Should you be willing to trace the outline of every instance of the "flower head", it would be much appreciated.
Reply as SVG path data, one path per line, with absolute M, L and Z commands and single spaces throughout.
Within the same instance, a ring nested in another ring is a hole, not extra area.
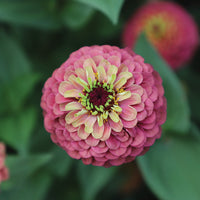
M 154 3 L 149 3 L 140 8 L 130 19 L 126 25 L 123 34 L 122 39 L 124 45 L 132 48 L 136 42 L 137 38 L 141 32 L 145 32 L 148 39 L 157 49 L 162 56 L 170 66 L 174 69 L 181 67 L 181 65 L 185 64 L 192 56 L 197 47 L 199 39 L 197 27 L 194 21 L 190 15 L 182 8 L 178 5 L 174 3 L 170 2 L 156 2 Z
M 166 117 L 166 102 L 162 85 L 162 81 L 158 73 L 148 64 L 144 64 L 144 60 L 141 56 L 134 54 L 131 50 L 105 45 L 101 46 L 84 47 L 71 54 L 68 60 L 59 68 L 55 70 L 52 76 L 46 82 L 43 89 L 43 95 L 41 101 L 41 106 L 44 111 L 44 122 L 46 130 L 51 133 L 51 137 L 53 141 L 64 149 L 71 157 L 82 160 L 85 164 L 90 164 L 108 167 L 114 165 L 119 165 L 134 160 L 136 156 L 143 154 L 154 142 L 161 134 L 161 126 L 164 122 Z
M 5 165 L 5 155 L 6 157 L 5 150 L 5 146 L 4 144 L 0 142 L 0 183 L 3 181 L 7 180 L 9 176 L 9 173 L 7 167 Z

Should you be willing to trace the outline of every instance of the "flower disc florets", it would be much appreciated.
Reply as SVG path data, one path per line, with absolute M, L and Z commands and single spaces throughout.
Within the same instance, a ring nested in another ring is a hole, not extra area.
M 156 2 L 154 3 L 149 3 L 143 6 L 139 9 L 134 14 L 127 23 L 124 30 L 122 38 L 124 46 L 129 46 L 127 47 L 133 48 L 137 39 L 141 32 L 145 33 L 148 39 L 157 49 L 162 56 L 168 63 L 172 68 L 177 69 L 190 60 L 194 53 L 198 45 L 199 41 L 198 30 L 197 26 L 192 18 L 183 8 L 176 4 L 172 2 Z
M 137 156 L 145 152 L 154 143 L 155 139 L 160 137 L 161 131 L 161 124 L 164 123 L 166 115 L 166 102 L 163 95 L 164 91 L 162 86 L 162 82 L 157 72 L 155 72 L 151 66 L 143 62 L 143 58 L 135 54 L 131 51 L 106 45 L 102 46 L 84 47 L 73 53 L 67 61 L 58 69 L 54 72 L 52 77 L 48 79 L 44 86 L 41 106 L 44 111 L 45 123 L 45 127 L 51 134 L 52 140 L 66 150 L 71 157 L 82 160 L 85 164 L 90 164 L 104 166 L 119 165 L 123 163 L 132 161 Z

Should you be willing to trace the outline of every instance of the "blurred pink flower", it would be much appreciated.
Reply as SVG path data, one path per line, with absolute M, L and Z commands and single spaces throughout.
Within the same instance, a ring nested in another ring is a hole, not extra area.
M 162 81 L 159 75 L 149 64 L 145 64 L 142 57 L 134 53 L 129 49 L 120 49 L 117 47 L 105 45 L 101 46 L 84 47 L 72 53 L 67 61 L 60 66 L 46 82 L 43 89 L 43 95 L 41 101 L 44 117 L 44 124 L 47 131 L 51 133 L 51 139 L 68 153 L 73 158 L 82 160 L 84 164 L 90 164 L 108 167 L 114 165 L 120 165 L 134 160 L 136 156 L 144 154 L 154 142 L 158 138 L 161 136 L 161 126 L 164 122 L 166 117 L 166 102 L 162 85 Z
M 0 183 L 3 181 L 7 180 L 9 177 L 9 173 L 7 167 L 5 165 L 5 156 L 6 158 L 5 149 L 5 145 L 2 143 L 0 143 Z
M 153 3 L 149 3 L 140 8 L 130 19 L 127 23 L 124 30 L 122 38 L 124 46 L 133 47 L 138 37 L 141 32 L 145 32 L 148 39 L 157 49 L 162 56 L 166 61 L 173 69 L 177 69 L 190 60 L 194 53 L 198 45 L 199 41 L 197 26 L 192 18 L 183 8 L 176 4 L 172 2 L 155 2 Z

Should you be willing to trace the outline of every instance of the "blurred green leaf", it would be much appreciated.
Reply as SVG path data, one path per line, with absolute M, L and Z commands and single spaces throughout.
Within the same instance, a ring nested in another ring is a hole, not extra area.
M 6 164 L 9 169 L 10 174 L 10 178 L 5 182 L 1 185 L 1 189 L 4 190 L 6 190 L 12 188 L 16 188 L 19 183 L 19 185 L 27 181 L 28 181 L 31 176 L 38 170 L 50 161 L 51 158 L 52 160 L 52 155 L 50 154 L 42 154 L 38 155 L 33 155 L 21 156 L 17 155 L 9 156 L 6 157 Z
M 32 74 L 28 74 L 20 76 L 6 84 L 0 86 L 1 93 L 0 94 L 0 98 L 2 99 L 2 103 L 0 105 L 0 110 L 1 112 L 14 111 L 19 111 L 22 106 L 24 106 L 25 101 L 29 95 L 32 95 L 34 87 L 39 80 L 40 79 L 40 75 L 35 73 L 30 73 Z
M 179 70 L 178 73 L 179 76 L 182 81 L 183 85 L 184 85 L 189 102 L 190 107 L 191 111 L 191 115 L 193 119 L 198 121 L 199 123 L 200 121 L 200 100 L 199 86 L 200 84 L 200 75 L 196 72 L 192 70 L 191 66 L 186 66 L 186 67 Z
M 14 114 L 11 116 L 7 117 L 3 117 L 0 121 L 0 139 L 4 141 L 9 145 L 14 148 L 18 150 L 20 153 L 25 154 L 27 153 L 29 146 L 29 141 L 31 134 L 32 133 L 36 122 L 37 117 L 36 119 L 37 114 L 36 109 L 33 107 L 23 111 L 22 113 Z
M 57 1 L 53 0 L 42 0 L 44 1 L 36 0 L 28 0 L 30 1 L 24 0 L 0 0 L 0 21 L 9 23 L 22 25 L 44 29 L 57 29 L 61 26 L 56 16 L 55 11 L 56 6 L 55 2 Z
M 63 9 L 61 14 L 64 24 L 68 27 L 72 29 L 78 29 L 82 27 L 87 23 L 94 13 L 94 9 L 85 5 L 85 4 L 80 3 L 76 2 L 67 2 L 67 3 Z
M 144 57 L 145 61 L 145 62 L 149 63 L 153 66 L 156 71 L 158 71 L 163 80 L 163 83 L 165 91 L 165 95 L 167 99 L 167 120 L 163 126 L 164 131 L 165 130 L 169 130 L 174 131 L 180 133 L 187 133 L 188 130 L 190 126 L 190 115 L 189 108 L 185 93 L 176 75 L 157 53 L 156 51 L 150 44 L 147 40 L 144 34 L 141 34 L 136 44 L 135 49 L 136 53 L 137 53 Z
M 8 83 L 17 77 L 23 75 L 23 74 L 27 74 L 31 72 L 30 62 L 29 61 L 26 57 L 23 51 L 19 45 L 14 39 L 9 36 L 4 32 L 0 30 L 0 67 L 0 83 Z M 1 5 L 0 7 L 1 9 Z
M 195 131 L 195 134 L 191 134 L 186 136 L 169 138 L 165 140 L 161 140 L 157 142 L 153 148 L 145 155 L 141 157 L 137 160 L 142 171 L 144 177 L 146 181 L 149 186 L 161 199 L 166 200 L 186 200 L 190 199 L 195 200 L 200 200 L 200 189 L 199 191 L 200 179 L 199 167 L 200 165 L 200 141 L 199 137 L 200 136 L 196 137 L 197 128 L 193 128 L 189 131 L 191 132 Z M 198 130 L 198 136 L 200 133 Z
M 12 157 L 8 158 L 8 166 L 11 174 L 10 175 L 10 179 L 2 185 L 1 198 L 7 200 L 15 200 L 13 199 L 20 200 L 44 200 L 44 198 L 51 184 L 52 180 L 52 178 L 48 172 L 43 168 L 41 167 L 44 166 L 48 162 L 51 157 L 51 156 L 47 154 L 45 155 L 36 155 L 22 158 Z
M 121 9 L 123 4 L 124 0 L 91 0 L 76 0 L 76 1 L 84 3 L 100 11 L 106 15 L 112 22 L 113 24 L 117 24 L 120 12 Z
M 89 165 L 85 165 L 80 162 L 78 166 L 78 173 L 79 181 L 81 185 L 83 195 L 83 199 L 86 200 L 93 200 L 100 190 L 102 190 L 108 183 L 116 173 L 117 169 L 117 167 L 106 168 L 102 167 L 98 167 Z
M 52 152 L 52 158 L 48 165 L 48 169 L 54 174 L 60 177 L 64 177 L 68 173 L 73 161 L 73 159 L 67 155 L 67 153 L 62 149 L 56 146 Z

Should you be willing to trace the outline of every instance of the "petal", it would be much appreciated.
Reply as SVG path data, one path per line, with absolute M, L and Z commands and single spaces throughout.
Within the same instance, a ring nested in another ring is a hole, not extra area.
M 112 76 L 110 75 L 115 74 L 116 75 L 118 71 L 118 68 L 116 66 L 112 65 L 109 66 L 111 67 L 109 67 L 107 72 L 107 76 Z
M 90 115 L 87 120 L 85 124 L 85 132 L 90 133 L 93 131 L 93 127 L 97 119 L 96 116 Z
M 122 101 L 131 97 L 131 92 L 129 91 L 125 91 L 117 94 L 117 99 L 118 101 Z
M 136 93 L 140 95 L 141 97 L 143 95 L 144 91 L 144 90 L 141 86 L 133 84 L 130 88 L 129 86 L 129 90 L 133 93 Z
M 77 77 L 75 81 L 77 82 L 75 83 L 77 83 L 84 88 L 88 86 L 88 83 L 79 77 Z
M 74 75 L 70 75 L 68 79 L 69 82 L 76 88 L 80 90 L 82 90 L 82 87 L 76 82 L 76 78 L 78 78 Z
M 122 72 L 117 75 L 117 80 L 120 80 L 122 78 L 126 78 L 126 80 L 127 80 L 133 77 L 132 73 L 130 72 Z
M 92 135 L 89 135 L 87 139 L 85 140 L 86 144 L 88 144 L 90 146 L 94 146 L 98 145 L 99 141 L 100 140 L 95 139 Z
M 119 73 L 124 72 L 128 72 L 128 68 L 125 64 L 121 64 L 118 69 L 118 71 Z
M 82 109 L 82 110 L 76 113 L 75 116 L 79 116 L 85 114 L 89 113 L 87 112 L 89 111 L 83 108 Z
M 84 140 L 88 138 L 87 137 L 91 134 L 90 133 L 86 133 L 84 130 L 84 125 L 81 125 L 78 129 L 78 136 L 82 139 Z
M 80 78 L 86 81 L 87 80 L 85 70 L 81 68 L 76 68 L 75 71 L 76 75 Z
M 111 135 L 109 139 L 105 141 L 107 146 L 110 148 L 108 149 L 116 149 L 120 147 L 120 141 L 119 141 L 114 137 L 112 136 Z
M 109 115 L 110 119 L 116 123 L 119 122 L 120 118 L 119 120 L 119 116 L 115 111 L 111 110 L 113 111 L 109 112 Z
M 115 82 L 114 87 L 116 90 L 121 88 L 127 81 L 126 78 L 122 77 L 124 78 L 122 78 Z
M 123 124 L 124 127 L 127 128 L 132 128 L 136 126 L 138 121 L 137 118 L 131 121 L 127 121 L 122 118 L 121 120 Z
M 108 121 L 111 128 L 113 130 L 117 132 L 120 132 L 122 130 L 123 126 L 122 122 L 121 121 L 120 119 L 118 123 L 115 123 L 112 119 L 111 121 L 110 117 Z
M 87 114 L 79 116 L 78 115 L 77 119 L 75 119 L 72 123 L 72 124 L 74 127 L 78 127 L 83 124 L 85 124 L 86 120 L 87 120 L 88 116 Z
M 137 133 L 132 143 L 131 142 L 131 146 L 136 147 L 140 146 L 142 144 L 146 141 L 146 139 L 144 131 L 140 130 L 142 129 L 137 128 L 137 132 L 136 130 Z
M 140 95 L 136 93 L 132 93 L 131 97 L 128 99 L 122 102 L 127 105 L 127 104 L 130 105 L 135 105 L 141 103 L 141 96 Z
M 131 106 L 123 106 L 122 109 L 122 113 L 121 111 L 120 117 L 121 117 L 127 121 L 131 121 L 135 119 L 137 115 L 137 113 L 136 109 Z
M 104 130 L 103 135 L 100 139 L 101 141 L 105 141 L 109 138 L 111 133 L 111 129 L 107 121 L 104 125 Z
M 79 93 L 83 92 L 80 90 L 74 89 L 70 89 L 72 90 L 68 90 L 64 92 L 64 96 L 65 98 L 74 97 L 80 97 Z
M 76 101 L 68 103 L 65 107 L 65 111 L 77 110 L 81 110 L 82 109 L 82 105 L 78 102 L 74 102 Z
M 104 71 L 108 71 L 111 67 L 111 65 L 106 59 L 102 59 L 99 64 L 99 66 L 101 66 L 106 70 Z
M 117 56 L 112 56 L 107 59 L 111 64 L 111 65 L 115 65 L 115 66 L 119 67 L 121 62 L 121 58 Z
M 104 129 L 104 125 L 100 126 L 99 127 L 97 120 L 96 123 L 94 125 L 92 135 L 95 139 L 100 139 L 103 135 Z
M 88 80 L 89 76 L 93 82 L 95 79 L 95 77 L 93 69 L 91 66 L 87 66 L 85 67 L 87 79 Z
M 100 55 L 96 55 L 98 56 L 93 56 L 92 58 L 96 64 L 98 66 L 102 59 L 103 61 L 104 59 L 104 57 Z
M 96 65 L 93 59 L 91 58 L 89 58 L 85 60 L 83 64 L 83 66 L 84 70 L 87 66 L 91 66 L 95 72 L 96 70 Z
M 64 93 L 69 90 L 74 89 L 73 85 L 68 81 L 64 81 L 60 83 L 58 90 L 60 94 L 64 96 Z
M 71 99 L 65 98 L 64 99 L 64 95 L 63 97 L 60 93 L 57 93 L 55 97 L 55 101 L 57 104 L 66 103 L 71 101 Z
M 75 114 L 78 112 L 76 110 L 74 111 L 72 111 L 68 113 L 65 117 L 65 120 L 67 124 L 71 124 L 74 120 L 78 118 L 77 116 L 76 118 Z
M 107 79 L 107 76 L 105 70 L 103 66 L 98 66 L 97 69 L 98 75 L 98 79 L 101 83 L 102 82 Z
M 102 114 L 97 116 L 98 125 L 101 126 L 103 125 L 103 115 Z

